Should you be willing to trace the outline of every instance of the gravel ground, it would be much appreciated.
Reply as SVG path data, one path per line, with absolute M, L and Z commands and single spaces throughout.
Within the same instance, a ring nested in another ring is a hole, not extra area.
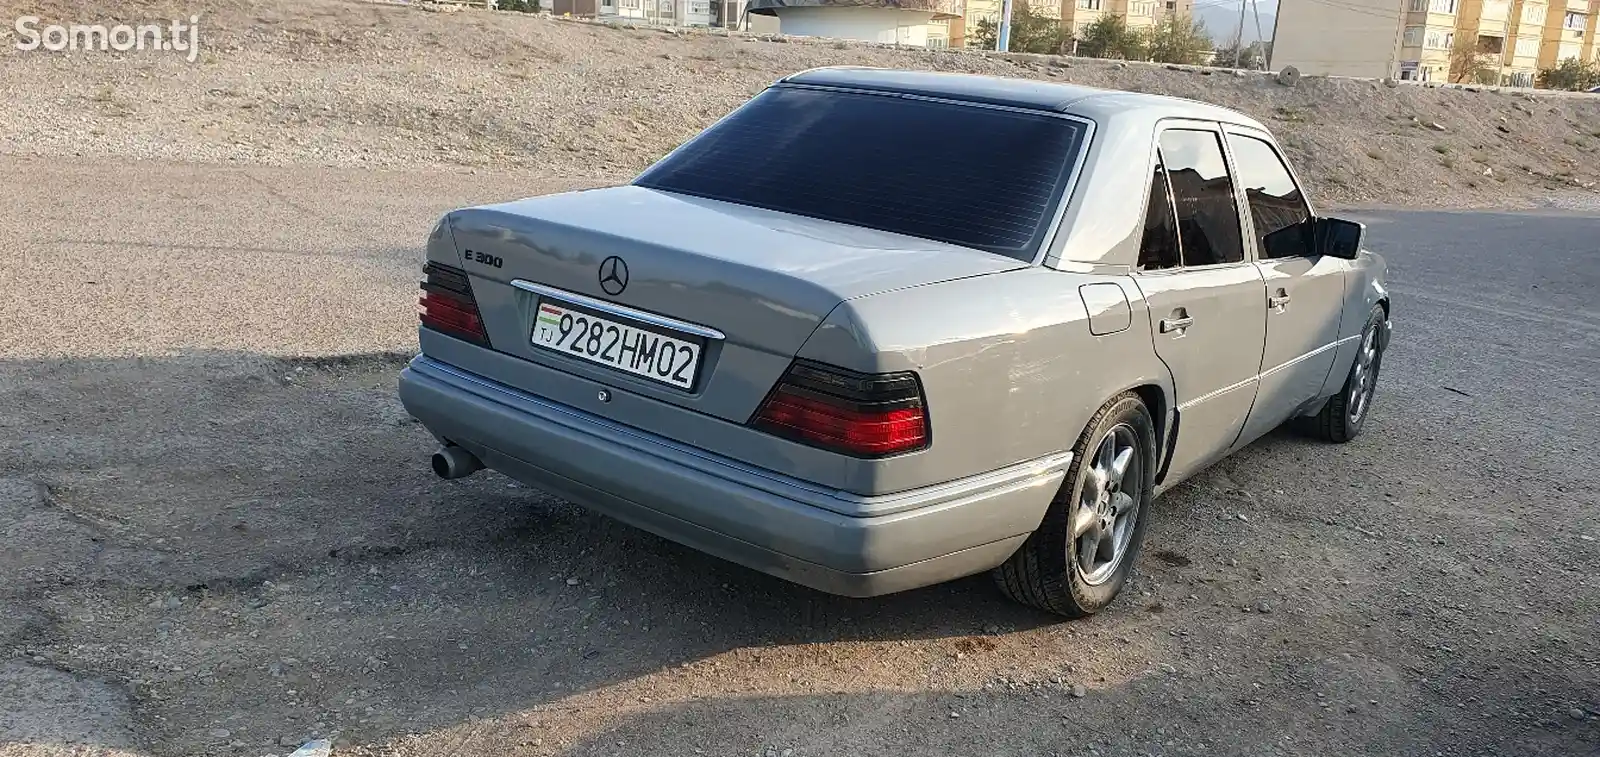
M 0 1 L 0 18 L 31 12 L 48 20 L 140 22 L 200 14 L 202 53 L 194 65 L 176 53 L 23 53 L 5 44 L 0 74 L 0 155 L 168 160 L 248 165 L 414 168 L 445 165 L 513 169 L 541 178 L 611 181 L 627 178 L 783 74 L 821 65 L 856 64 L 1019 76 L 1192 97 L 1244 110 L 1273 127 L 1322 201 L 1445 206 L 1521 206 L 1543 204 L 1553 195 L 1594 195 L 1600 173 L 1600 97 L 1510 94 L 1405 87 L 1389 89 L 1371 81 L 1308 79 L 1289 89 L 1260 74 L 1239 77 L 1079 59 L 1055 60 L 857 46 L 839 42 L 807 44 L 602 27 L 509 13 L 466 11 L 448 14 L 344 0 L 151 2 L 55 0 Z
M 490 474 L 442 483 L 425 470 L 430 441 L 396 403 L 392 382 L 411 345 L 418 240 L 439 210 L 470 196 L 499 197 L 531 186 L 514 174 L 206 167 L 0 159 L 0 184 L 14 213 L 0 222 L 20 250 L 23 292 L 0 307 L 0 517 L 0 755 L 282 755 L 312 736 L 332 737 L 343 755 L 832 755 L 884 753 L 1034 755 L 1590 755 L 1600 753 L 1600 566 L 1594 374 L 1600 365 L 1591 216 L 1373 212 L 1361 215 L 1392 265 L 1398 331 L 1366 436 L 1339 448 L 1277 433 L 1163 498 L 1134 585 L 1107 615 L 1066 624 L 1004 602 L 982 577 L 870 601 L 823 596 L 678 547 Z

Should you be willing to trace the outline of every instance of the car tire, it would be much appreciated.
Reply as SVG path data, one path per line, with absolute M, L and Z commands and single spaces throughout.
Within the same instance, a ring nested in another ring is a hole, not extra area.
M 1336 395 L 1330 398 L 1316 415 L 1302 419 L 1302 428 L 1312 436 L 1333 443 L 1346 443 L 1356 438 L 1360 433 L 1369 415 L 1386 344 L 1382 332 L 1386 318 L 1386 310 L 1379 304 L 1373 310 L 1361 334 L 1358 351 L 1344 384 Z
M 1143 540 L 1156 470 L 1155 430 L 1150 412 L 1138 395 L 1129 391 L 1111 400 L 1092 417 L 1076 443 L 1067 476 L 1039 527 L 1006 562 L 994 570 L 994 577 L 1002 592 L 1022 604 L 1071 618 L 1093 615 L 1111 603 L 1127 581 Z M 1117 474 L 1118 464 L 1124 454 L 1129 455 Z

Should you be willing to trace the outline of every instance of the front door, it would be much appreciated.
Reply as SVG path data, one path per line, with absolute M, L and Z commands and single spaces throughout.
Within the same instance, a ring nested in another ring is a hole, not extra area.
M 1319 394 L 1333 365 L 1344 297 L 1346 262 L 1338 258 L 1313 254 L 1310 239 L 1311 211 L 1290 170 L 1270 142 L 1252 131 L 1230 128 L 1226 137 L 1233 161 L 1233 173 L 1245 197 L 1258 266 L 1264 280 L 1263 299 L 1267 306 L 1265 349 L 1260 369 L 1261 385 L 1239 442 L 1245 444 L 1272 430 Z
M 1166 129 L 1161 133 L 1136 281 L 1148 304 L 1155 350 L 1173 375 L 1177 413 L 1176 440 L 1168 466 L 1167 481 L 1179 481 L 1220 457 L 1237 440 L 1255 398 L 1264 340 L 1266 313 L 1261 272 L 1246 256 L 1237 204 L 1218 129 L 1199 126 Z

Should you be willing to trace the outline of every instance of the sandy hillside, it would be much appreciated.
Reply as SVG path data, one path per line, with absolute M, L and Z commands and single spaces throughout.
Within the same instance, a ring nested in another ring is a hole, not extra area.
M 1537 204 L 1556 194 L 1592 198 L 1600 170 L 1600 98 L 1384 87 L 1370 82 L 1309 79 L 1290 89 L 1263 75 L 1235 76 L 1075 59 L 1051 63 L 968 53 L 872 48 L 838 42 L 802 43 L 607 28 L 509 13 L 435 13 L 408 7 L 328 0 L 300 2 L 87 3 L 5 3 L 8 18 L 26 12 L 62 20 L 142 22 L 200 13 L 202 54 L 194 65 L 173 53 L 20 53 L 7 43 L 0 67 L 0 154 L 135 158 L 246 164 L 405 167 L 438 165 L 526 171 L 532 176 L 589 181 L 624 179 L 780 75 L 821 64 L 864 64 L 1030 77 L 1192 97 L 1241 109 L 1269 123 L 1286 144 L 1321 202 L 1475 206 Z

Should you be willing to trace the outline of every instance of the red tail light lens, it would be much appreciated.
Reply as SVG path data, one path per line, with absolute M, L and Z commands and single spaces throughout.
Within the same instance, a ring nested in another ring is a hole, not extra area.
M 420 320 L 423 326 L 478 344 L 488 345 L 488 338 L 467 277 L 463 271 L 430 262 L 424 266 L 425 279 L 422 283 L 418 307 Z
M 914 373 L 865 374 L 798 359 L 778 382 L 750 423 L 765 431 L 813 446 L 865 458 L 883 457 L 923 449 L 929 445 L 928 420 L 920 382 Z

